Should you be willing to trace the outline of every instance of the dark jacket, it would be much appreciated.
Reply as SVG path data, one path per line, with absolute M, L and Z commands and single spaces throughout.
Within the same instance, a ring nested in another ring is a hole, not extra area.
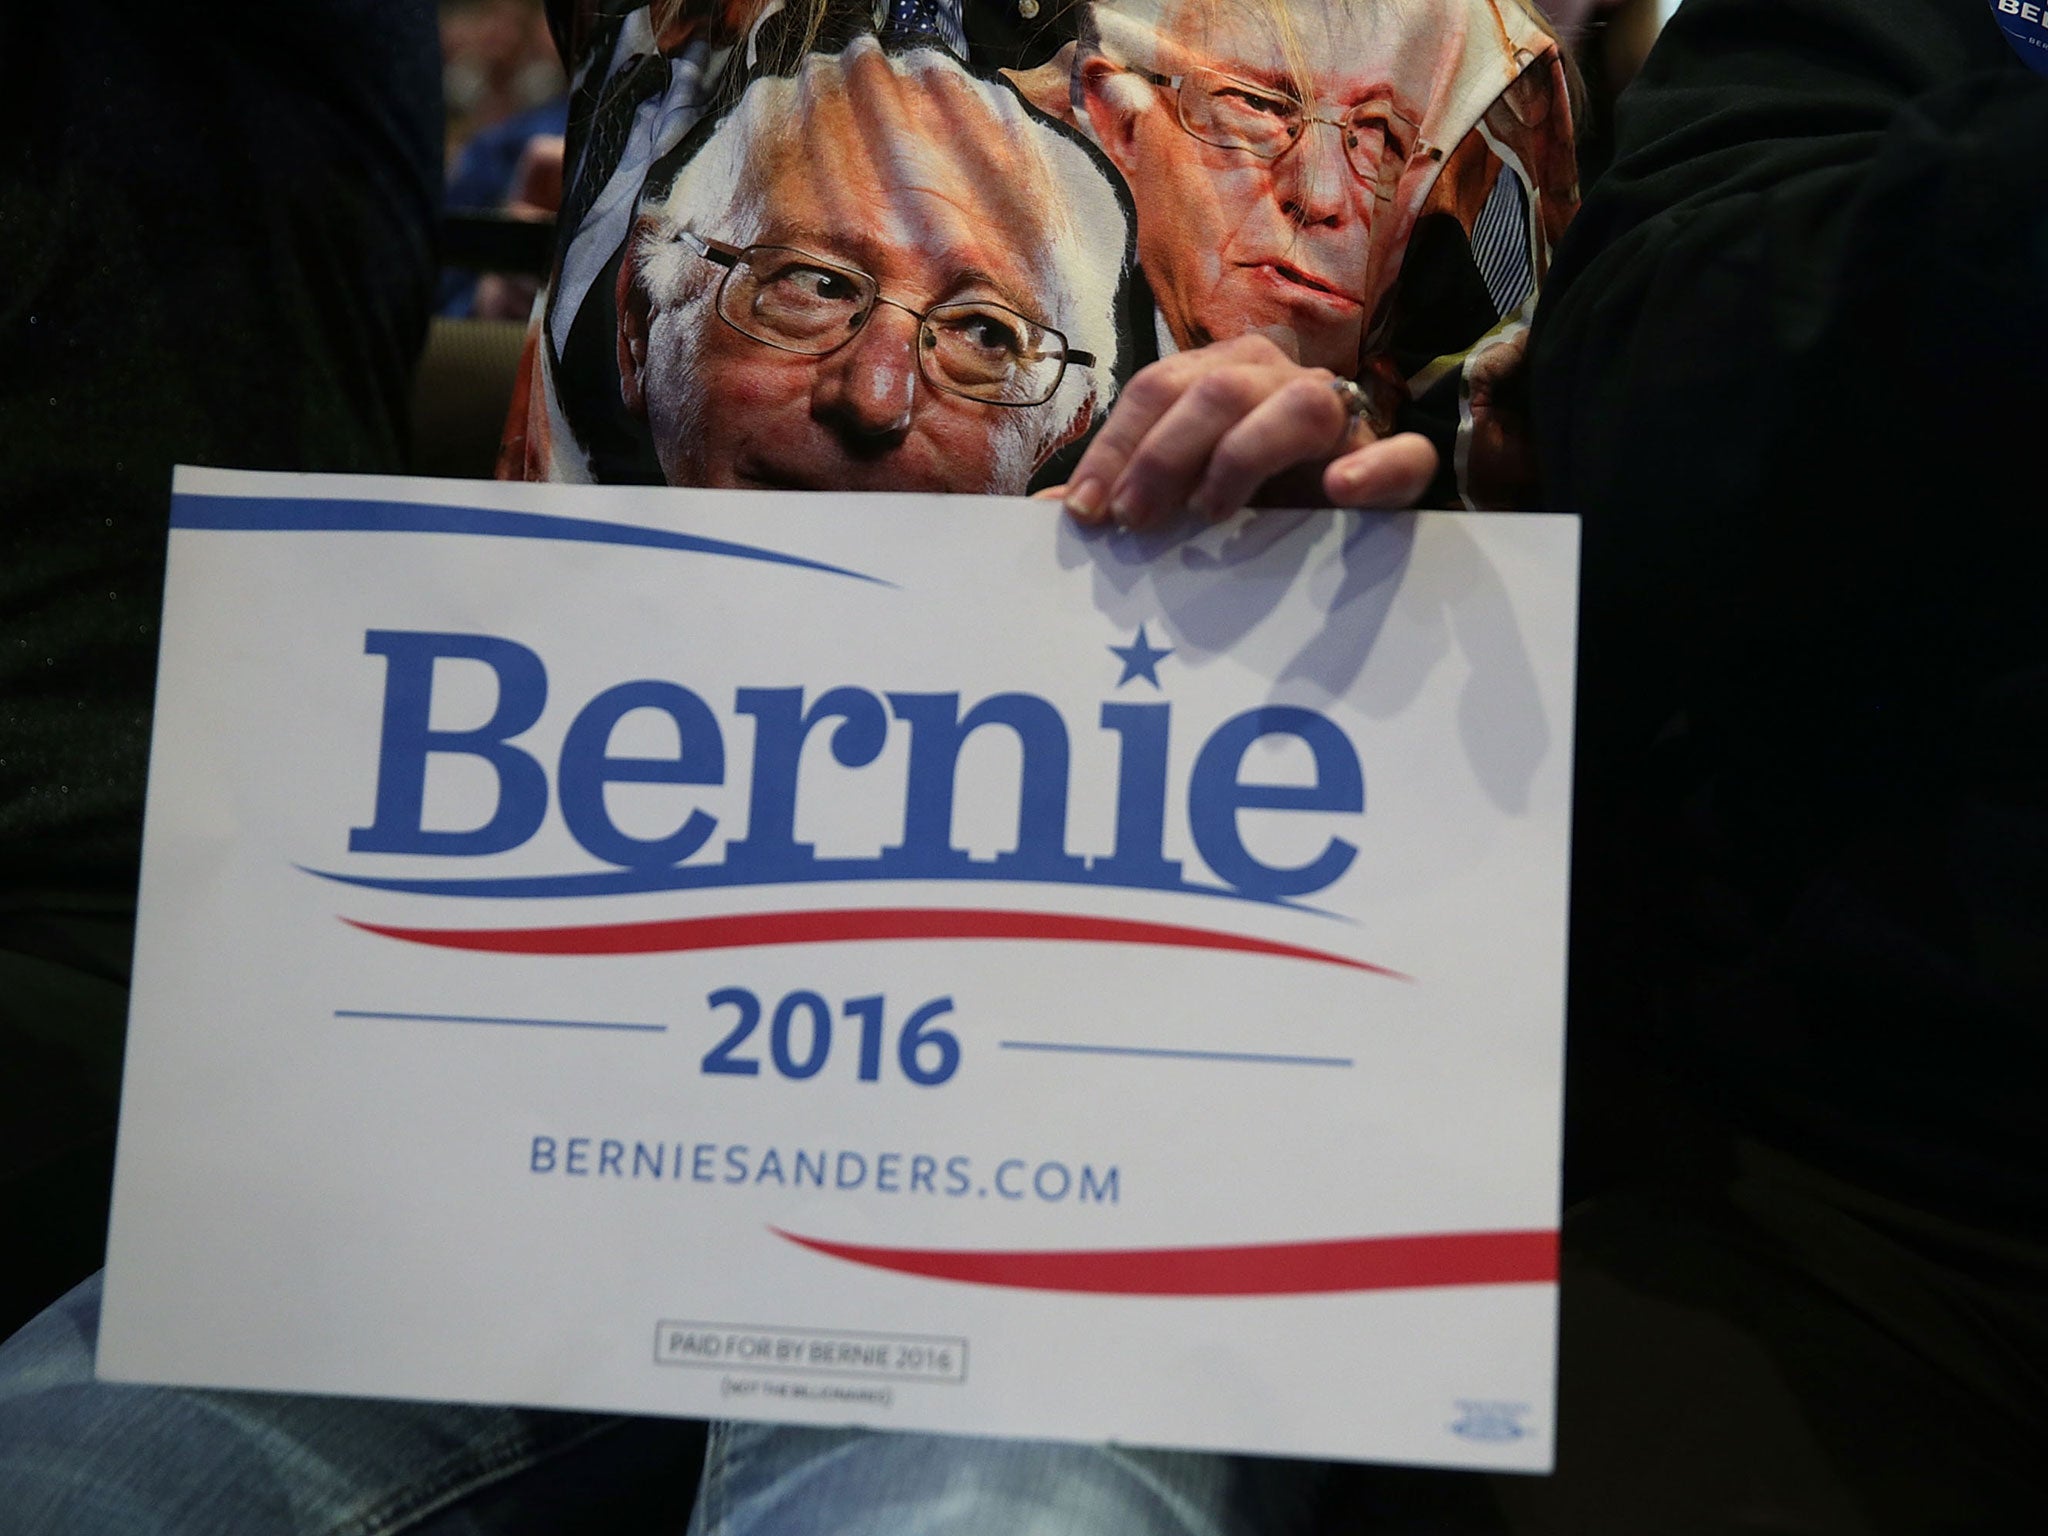
M 1699 1105 L 1846 1175 L 1948 1211 L 2037 1230 L 2048 1225 L 2048 613 L 2041 594 L 2048 501 L 2048 86 L 2011 52 L 1984 0 L 1688 0 L 1619 110 L 1615 159 L 1561 249 L 1536 327 L 1534 389 L 1549 500 L 1586 516 L 1581 838 L 1574 1022 L 1590 1102 L 1628 1053 Z

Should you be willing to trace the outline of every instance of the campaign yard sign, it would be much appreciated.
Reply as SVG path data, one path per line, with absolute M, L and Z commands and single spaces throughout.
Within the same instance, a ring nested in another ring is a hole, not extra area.
M 892 495 L 738 494 L 182 471 L 176 482 L 129 1049 L 99 1368 L 108 1379 L 1140 1443 L 1533 1471 L 1550 1466 L 1577 525 L 1554 516 L 1268 513 L 1152 536 L 1081 530 L 1045 503 Z

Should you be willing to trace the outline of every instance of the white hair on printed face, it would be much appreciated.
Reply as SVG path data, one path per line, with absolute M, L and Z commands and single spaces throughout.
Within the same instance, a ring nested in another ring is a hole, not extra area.
M 991 216 L 1014 211 L 1017 243 L 1032 247 L 1037 319 L 1063 332 L 1073 349 L 1095 354 L 1094 368 L 1070 368 L 1046 414 L 1062 424 L 1081 411 L 1102 412 L 1119 358 L 1117 305 L 1131 222 L 1109 170 L 1071 135 L 1030 110 L 1007 84 L 978 79 L 947 54 L 927 47 L 889 55 L 873 37 L 861 37 L 835 55 L 812 55 L 794 77 L 768 77 L 754 83 L 647 212 L 656 217 L 638 252 L 643 278 L 657 305 L 687 304 L 714 276 L 686 245 L 671 238 L 676 228 L 741 245 L 758 241 L 772 214 L 766 205 L 773 171 L 785 155 L 805 153 L 807 130 L 814 121 L 891 88 L 981 119 L 973 133 L 868 135 L 862 145 L 892 182 L 910 187 L 970 171 L 988 191 Z

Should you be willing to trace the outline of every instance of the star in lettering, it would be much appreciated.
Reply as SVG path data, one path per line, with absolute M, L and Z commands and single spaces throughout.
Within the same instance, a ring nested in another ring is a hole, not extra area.
M 1123 669 L 1116 686 L 1120 687 L 1140 677 L 1157 688 L 1162 688 L 1157 673 L 1158 662 L 1173 654 L 1173 648 L 1152 646 L 1147 636 L 1145 626 L 1141 624 L 1134 642 L 1125 647 L 1112 646 L 1107 648 L 1121 661 Z

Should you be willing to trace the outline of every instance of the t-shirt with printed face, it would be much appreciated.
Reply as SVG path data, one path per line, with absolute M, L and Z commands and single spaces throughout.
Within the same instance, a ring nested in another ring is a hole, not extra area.
M 1167 353 L 1259 331 L 1300 362 L 1364 384 L 1377 426 L 1419 426 L 1465 471 L 1466 492 L 1486 489 L 1486 466 L 1474 464 L 1470 377 L 1516 345 L 1576 193 L 1564 64 L 1536 14 L 1515 0 L 920 0 L 846 7 L 832 0 L 582 4 L 554 16 L 575 79 L 565 210 L 503 469 L 522 478 L 817 490 L 892 489 L 1018 494 L 1059 477 L 1135 370 Z

